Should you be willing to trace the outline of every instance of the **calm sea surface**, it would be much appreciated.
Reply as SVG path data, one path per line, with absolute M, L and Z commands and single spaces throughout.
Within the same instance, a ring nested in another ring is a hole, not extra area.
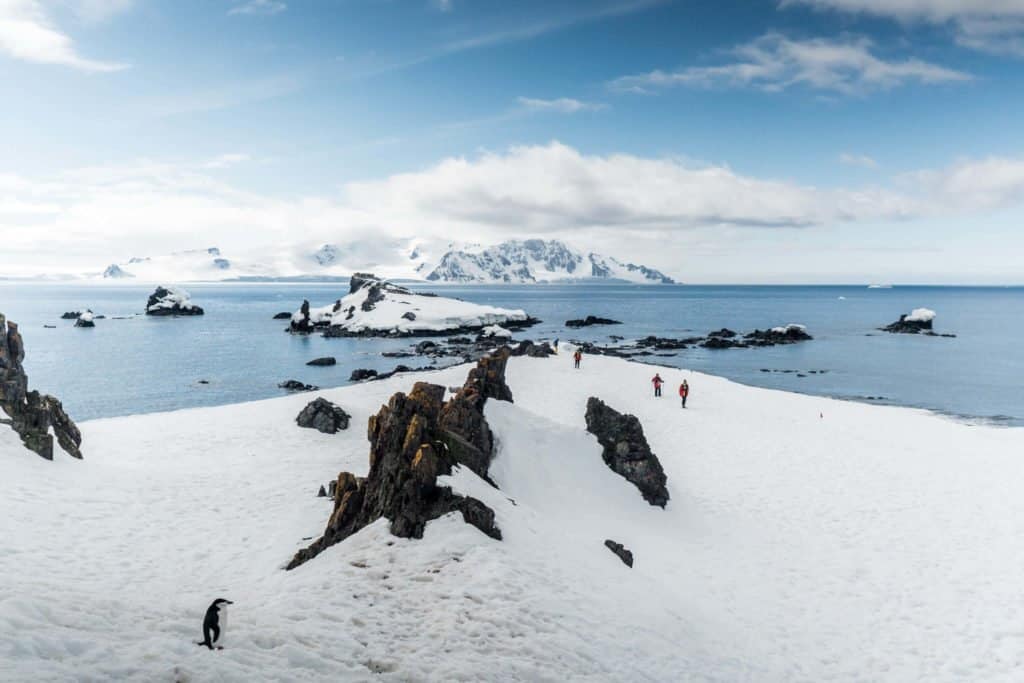
M 821 395 L 926 408 L 970 421 L 1024 427 L 1024 288 L 898 287 L 890 289 L 826 286 L 686 286 L 566 285 L 562 286 L 439 286 L 421 288 L 476 302 L 524 309 L 545 322 L 516 337 L 606 340 L 610 333 L 629 337 L 699 335 L 724 326 L 741 332 L 787 323 L 804 323 L 815 340 L 793 346 L 719 351 L 691 349 L 650 361 L 708 372 L 748 384 Z M 0 283 L 0 312 L 21 325 L 27 348 L 26 366 L 31 387 L 57 395 L 76 420 L 237 402 L 282 395 L 277 382 L 292 378 L 324 387 L 343 386 L 354 368 L 392 369 L 396 364 L 426 365 L 427 358 L 386 359 L 379 352 L 407 347 L 411 340 L 328 339 L 284 334 L 285 322 L 270 319 L 275 312 L 295 310 L 304 298 L 323 306 L 347 292 L 347 284 L 212 284 L 187 286 L 195 302 L 207 311 L 203 317 L 166 319 L 137 316 L 120 321 L 108 317 L 141 313 L 153 286 Z M 875 330 L 918 306 L 937 311 L 936 331 L 957 333 L 955 339 L 886 334 Z M 93 329 L 78 329 L 60 318 L 61 312 L 85 308 L 109 316 Z M 591 314 L 622 320 L 622 326 L 567 330 L 564 321 Z M 335 367 L 306 367 L 307 360 L 328 355 L 338 357 Z M 700 400 L 697 385 L 691 399 Z

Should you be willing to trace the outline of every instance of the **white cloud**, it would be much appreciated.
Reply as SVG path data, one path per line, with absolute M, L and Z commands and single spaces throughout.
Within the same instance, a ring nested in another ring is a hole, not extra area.
M 117 15 L 126 12 L 134 6 L 136 0 L 64 0 L 83 22 L 92 24 L 105 22 Z
M 71 38 L 56 28 L 40 0 L 0 0 L 0 51 L 16 59 L 34 63 L 60 65 L 91 72 L 110 72 L 128 68 L 127 64 L 90 59 L 79 55 Z
M 229 15 L 270 16 L 280 13 L 287 9 L 287 3 L 277 0 L 248 0 L 233 7 L 228 11 Z
M 617 253 L 631 255 L 637 243 L 677 246 L 695 243 L 695 234 L 712 244 L 747 240 L 784 228 L 888 223 L 918 218 L 940 219 L 1024 204 L 1024 159 L 998 158 L 965 160 L 944 168 L 901 175 L 891 187 L 826 189 L 784 180 L 746 176 L 721 165 L 693 165 L 669 158 L 647 158 L 622 154 L 590 156 L 557 142 L 464 158 L 449 158 L 419 171 L 346 185 L 339 194 L 326 196 L 276 196 L 248 191 L 221 179 L 219 168 L 246 160 L 246 154 L 232 154 L 189 163 L 138 162 L 134 164 L 81 168 L 42 179 L 0 174 L 0 230 L 6 248 L 0 255 L 0 273 L 35 263 L 34 271 L 55 270 L 61 260 L 68 270 L 92 270 L 126 254 L 164 253 L 194 246 L 195 236 L 231 251 L 305 240 L 342 241 L 356 234 L 490 241 L 526 235 L 556 236 L 585 244 L 601 244 Z
M 517 98 L 517 102 L 523 107 L 531 111 L 549 111 L 563 113 L 575 113 L 585 111 L 597 111 L 606 108 L 606 105 L 601 103 L 592 103 L 570 98 L 544 99 L 529 98 L 521 96 Z
M 972 75 L 914 58 L 888 60 L 873 53 L 873 41 L 864 37 L 819 38 L 802 40 L 791 39 L 777 33 L 768 33 L 749 43 L 741 45 L 729 51 L 730 61 L 712 66 L 692 66 L 669 72 L 658 70 L 643 74 L 621 77 L 609 83 L 612 88 L 621 91 L 644 92 L 674 86 L 721 87 L 749 87 L 769 92 L 777 92 L 796 86 L 848 95 L 864 94 L 871 91 L 885 90 L 913 82 L 928 84 L 969 81 Z
M 877 168 L 878 164 L 876 160 L 869 156 L 861 154 L 853 154 L 844 152 L 839 155 L 839 162 L 844 165 L 855 166 L 872 169 Z
M 202 164 L 202 168 L 208 168 L 212 169 L 225 168 L 252 160 L 248 154 L 240 153 L 226 153 L 217 156 L 209 160 Z
M 948 25 L 952 28 L 957 42 L 969 48 L 990 52 L 1024 56 L 1024 0 L 782 0 L 779 6 L 786 7 L 800 5 L 849 13 L 862 14 L 889 18 L 906 23 L 913 22 L 923 22 L 936 25 Z

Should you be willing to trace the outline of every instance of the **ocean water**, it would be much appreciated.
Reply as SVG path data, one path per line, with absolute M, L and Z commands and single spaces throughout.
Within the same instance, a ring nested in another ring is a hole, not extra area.
M 830 286 L 658 286 L 612 285 L 492 286 L 416 286 L 479 303 L 524 309 L 545 322 L 516 337 L 607 342 L 609 336 L 690 336 L 725 327 L 741 332 L 788 323 L 805 324 L 815 340 L 790 346 L 714 351 L 688 348 L 671 357 L 651 357 L 646 361 L 717 374 L 746 384 L 827 396 L 925 408 L 971 422 L 1024 427 L 1024 288 L 924 287 L 869 288 Z M 427 365 L 427 358 L 387 359 L 380 351 L 403 349 L 416 340 L 333 339 L 285 334 L 286 321 L 271 320 L 274 312 L 295 310 L 305 297 L 315 306 L 329 303 L 348 291 L 345 284 L 197 284 L 188 287 L 194 302 L 206 308 L 206 316 L 174 319 L 140 316 L 115 321 L 109 317 L 141 313 L 152 286 L 0 282 L 0 312 L 20 324 L 27 348 L 26 366 L 31 387 L 57 395 L 76 420 L 230 403 L 282 395 L 277 383 L 290 378 L 325 387 L 345 385 L 353 368 L 392 369 L 396 364 Z M 936 331 L 957 333 L 956 339 L 886 334 L 876 329 L 918 306 L 937 311 Z M 63 311 L 85 309 L 109 316 L 92 329 L 79 329 L 59 317 Z M 590 314 L 622 320 L 624 325 L 568 330 L 564 320 Z M 305 366 L 308 359 L 335 355 L 339 365 L 324 368 Z M 700 384 L 692 381 L 691 402 L 700 401 Z M 668 372 L 669 385 L 687 374 Z

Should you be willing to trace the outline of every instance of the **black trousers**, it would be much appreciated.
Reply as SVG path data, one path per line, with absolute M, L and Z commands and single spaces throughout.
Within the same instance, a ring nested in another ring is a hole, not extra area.
M 661 387 L 659 386 L 655 386 L 655 396 L 660 398 L 661 394 Z

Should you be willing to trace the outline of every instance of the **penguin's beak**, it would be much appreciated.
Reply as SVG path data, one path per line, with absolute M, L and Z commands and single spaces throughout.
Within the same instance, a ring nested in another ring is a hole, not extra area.
M 227 600 L 225 600 L 226 604 L 234 604 L 233 601 Z

